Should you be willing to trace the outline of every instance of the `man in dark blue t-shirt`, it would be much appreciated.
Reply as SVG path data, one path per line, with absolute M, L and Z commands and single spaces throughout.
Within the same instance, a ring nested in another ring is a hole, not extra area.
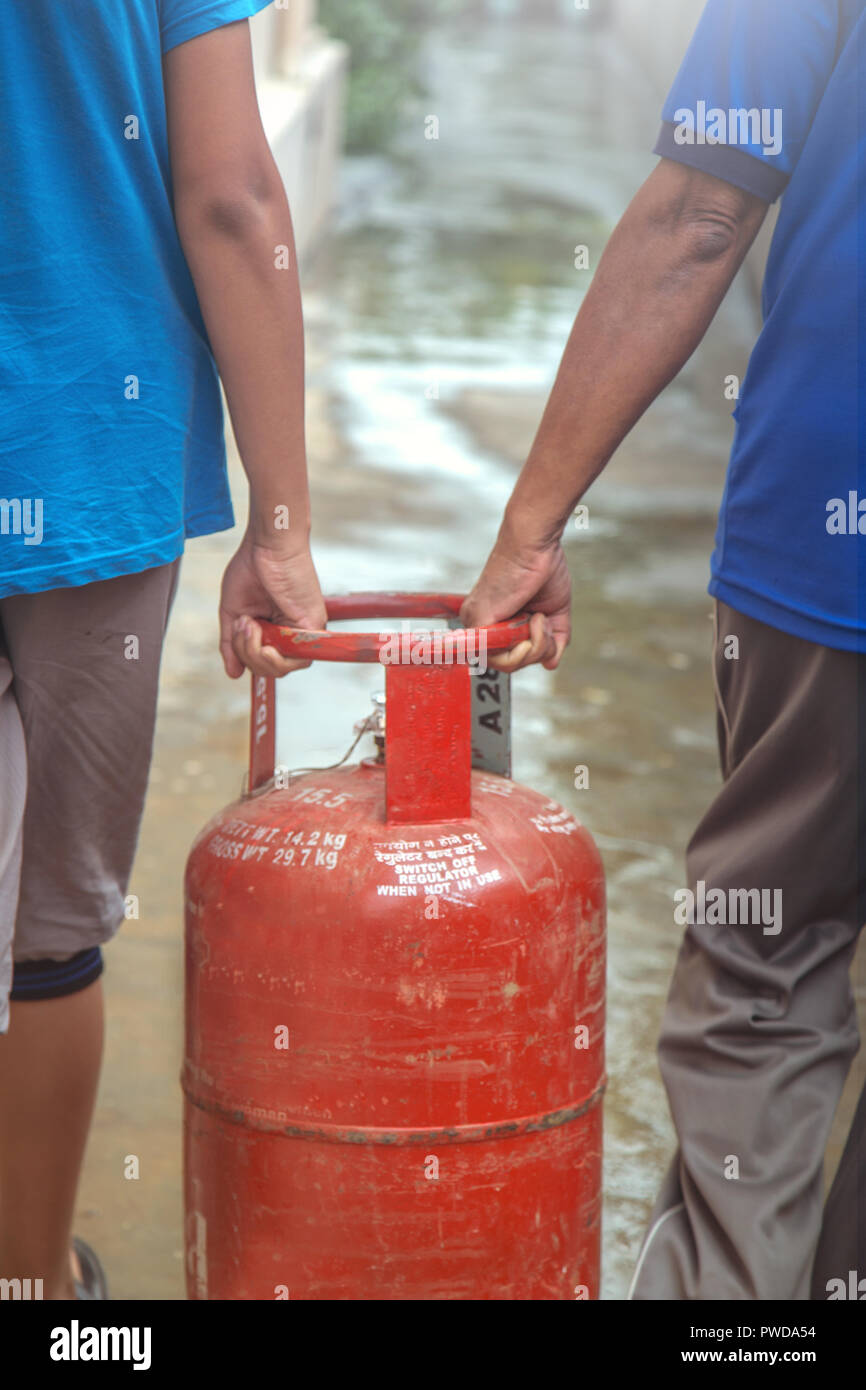
M 668 1001 L 658 1054 L 679 1142 L 640 1256 L 630 1296 L 640 1299 L 788 1299 L 849 1297 L 849 1270 L 866 1270 L 865 1097 L 823 1214 L 823 1158 L 829 1127 L 858 1039 L 848 968 L 866 912 L 864 700 L 866 689 L 866 547 L 864 217 L 866 0 L 709 0 L 664 110 L 658 165 L 615 230 L 578 317 L 531 453 L 509 502 L 496 545 L 461 617 L 467 624 L 490 623 L 527 606 L 533 610 L 531 638 L 501 663 L 511 670 L 535 660 L 555 669 L 570 635 L 570 581 L 559 539 L 575 505 L 649 404 L 681 369 L 703 336 L 773 202 L 783 196 L 764 285 L 764 320 L 736 411 L 737 428 L 713 556 L 710 591 L 716 599 L 715 666 L 723 788 L 689 843 L 688 888 L 677 891 L 674 920 L 687 926 Z

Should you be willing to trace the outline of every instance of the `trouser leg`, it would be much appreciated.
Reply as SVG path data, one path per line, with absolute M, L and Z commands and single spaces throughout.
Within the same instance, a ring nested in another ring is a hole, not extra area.
M 825 1206 L 820 1237 L 812 1274 L 812 1299 L 820 1300 L 857 1297 L 858 1301 L 866 1299 L 866 1084 L 864 1084 L 845 1148 Z M 866 668 L 861 664 L 859 684 L 860 727 L 857 748 L 861 794 L 857 842 L 858 846 L 860 898 L 857 920 L 866 924 L 866 809 L 863 805 L 862 791 L 866 784 Z
M 653 1213 L 631 1291 L 636 1299 L 806 1299 L 821 1221 L 824 1148 L 835 1108 L 859 1037 L 848 972 L 861 922 L 857 830 L 862 784 L 858 785 L 858 680 L 863 658 L 802 641 L 718 605 L 714 659 L 724 786 L 688 846 L 687 878 L 697 902 L 704 883 L 707 919 L 688 925 L 672 980 L 658 1056 L 680 1145 Z M 715 922 L 711 894 L 719 889 L 727 920 Z M 762 893 L 760 920 L 754 921 L 754 889 Z
M 848 1140 L 827 1201 L 812 1276 L 812 1299 L 819 1300 L 856 1298 L 860 1301 L 866 1300 L 866 1086 L 864 1086 L 854 1118 Z
M 26 799 L 26 749 L 20 714 L 14 693 L 12 667 L 0 649 L 0 784 L 2 788 L 0 799 L 0 1034 L 8 1030 L 8 997 L 12 975 L 12 947 L 19 891 L 22 854 L 24 812 Z
M 26 743 L 27 788 L 21 868 L 13 952 L 15 962 L 62 961 L 109 941 L 124 919 L 125 899 L 143 809 L 152 750 L 162 645 L 180 567 L 176 563 L 79 587 L 13 596 L 0 599 L 0 613 L 6 650 L 14 673 L 14 692 Z

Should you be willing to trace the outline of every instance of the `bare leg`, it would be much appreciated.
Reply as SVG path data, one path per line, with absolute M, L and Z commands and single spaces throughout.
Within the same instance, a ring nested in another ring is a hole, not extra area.
M 81 991 L 55 999 L 11 1003 L 9 1034 L 0 1038 L 0 1278 L 43 1278 L 45 1300 L 75 1298 L 70 1262 L 70 1240 L 76 1192 L 95 1101 L 102 1056 L 103 1032 L 102 982 L 100 978 Z

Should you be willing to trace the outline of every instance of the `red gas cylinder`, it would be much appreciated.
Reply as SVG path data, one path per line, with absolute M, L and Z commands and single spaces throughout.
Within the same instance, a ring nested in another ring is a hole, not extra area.
M 555 1300 L 598 1297 L 604 1023 L 604 884 L 599 855 L 588 833 L 566 809 L 509 780 L 506 676 L 483 669 L 483 653 L 506 650 L 528 634 L 524 617 L 477 632 L 314 634 L 267 626 L 266 639 L 287 655 L 385 665 L 386 703 L 379 757 L 299 776 L 274 769 L 274 682 L 254 678 L 250 792 L 207 824 L 191 850 L 186 877 L 185 1194 L 189 1298 L 199 1299 Z M 460 596 L 376 594 L 327 601 L 329 619 L 455 616 Z

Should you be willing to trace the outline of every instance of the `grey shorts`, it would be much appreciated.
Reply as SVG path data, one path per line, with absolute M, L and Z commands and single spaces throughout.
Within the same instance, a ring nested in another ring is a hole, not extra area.
M 65 960 L 110 939 L 124 919 L 126 893 L 137 841 L 151 759 L 162 645 L 179 575 L 180 559 L 164 566 L 82 586 L 0 598 L 0 1010 L 0 1032 L 6 1032 L 13 961 Z

